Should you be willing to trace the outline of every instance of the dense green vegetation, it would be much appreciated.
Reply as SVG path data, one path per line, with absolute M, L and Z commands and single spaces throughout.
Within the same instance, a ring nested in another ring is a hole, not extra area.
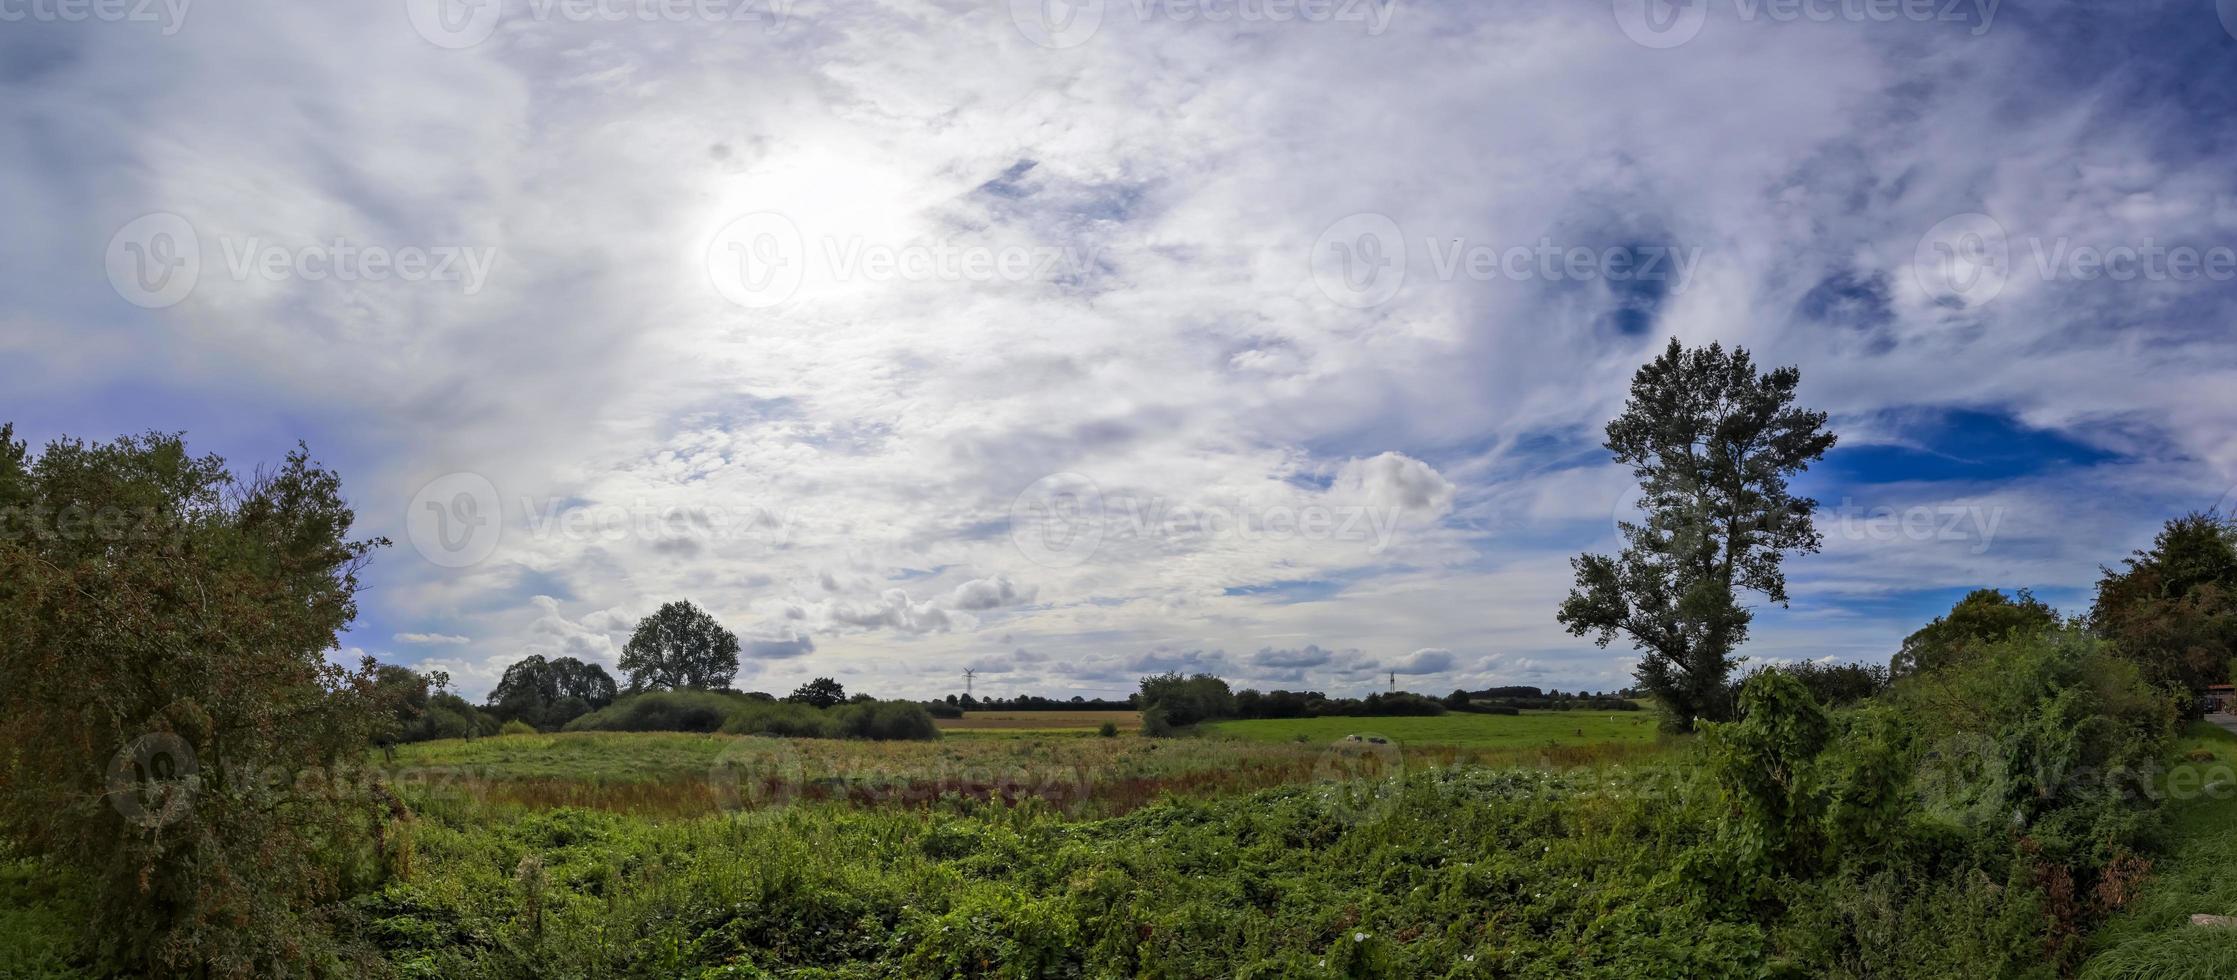
M 1649 712 L 1572 711 L 1524 712 L 1514 715 L 1455 713 L 1432 717 L 1353 718 L 1347 717 L 1223 721 L 1206 727 L 1213 734 L 1263 741 L 1303 741 L 1324 745 L 1352 734 L 1371 733 L 1389 738 L 1401 746 L 1441 745 L 1520 748 L 1550 745 L 1580 745 L 1614 742 L 1652 742 L 1658 735 L 1655 719 Z
M 565 731 L 666 732 L 726 732 L 734 734 L 762 734 L 802 738 L 856 738 L 878 740 L 922 740 L 939 738 L 939 731 L 925 707 L 917 702 L 860 700 L 823 707 L 793 701 L 777 702 L 731 691 L 677 689 L 625 695 L 607 707 L 571 720 Z

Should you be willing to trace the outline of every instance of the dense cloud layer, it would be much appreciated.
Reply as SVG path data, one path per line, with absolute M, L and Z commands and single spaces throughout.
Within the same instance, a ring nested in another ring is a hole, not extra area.
M 0 391 L 32 438 L 172 428 L 247 465 L 304 440 L 343 472 L 367 530 L 397 540 L 375 565 L 356 643 L 385 657 L 443 668 L 472 693 L 528 652 L 613 662 L 637 617 L 676 597 L 707 607 L 748 640 L 740 684 L 779 691 L 819 673 L 886 694 L 945 694 L 974 663 L 1007 693 L 1122 694 L 1143 671 L 1179 669 L 1356 694 L 1394 670 L 1425 691 L 1496 683 L 1615 688 L 1629 661 L 1562 634 L 1551 618 L 1575 551 L 1612 546 L 1629 479 L 1596 445 L 1633 369 L 1665 338 L 1736 343 L 1804 370 L 1804 400 L 1833 412 L 1843 447 L 1806 481 L 1826 509 L 1826 554 L 1792 562 L 1794 610 L 1758 610 L 1756 654 L 1883 658 L 1907 630 L 1966 587 L 2031 585 L 2065 605 L 2167 513 L 2212 505 L 2237 479 L 2236 293 L 2214 263 L 2237 241 L 2230 149 L 2237 43 L 2206 4 L 1985 6 L 1960 21 L 1779 20 L 1768 5 L 1711 4 L 1680 44 L 1592 4 L 1342 4 L 1361 18 L 1203 21 L 1158 4 L 1103 4 L 1091 35 L 1013 19 L 1009 4 L 789 4 L 781 21 L 570 20 L 563 5 L 504 4 L 493 21 L 427 19 L 437 2 L 365 5 L 191 4 L 177 23 L 20 23 L 0 33 L 0 195 L 11 289 L 0 295 Z

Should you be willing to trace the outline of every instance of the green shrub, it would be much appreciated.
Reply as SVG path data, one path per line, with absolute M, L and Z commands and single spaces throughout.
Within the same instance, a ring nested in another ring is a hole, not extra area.
M 1144 737 L 1159 738 L 1170 737 L 1176 734 L 1176 727 L 1169 719 L 1166 709 L 1161 705 L 1152 705 L 1142 712 L 1140 732 Z
M 607 707 L 575 719 L 566 724 L 564 731 L 675 731 L 709 733 L 721 730 L 734 712 L 749 701 L 736 693 L 698 690 L 669 690 L 648 692 L 623 696 Z
M 499 730 L 499 735 L 531 735 L 538 734 L 537 729 L 523 721 L 515 719 L 504 723 Z
M 941 735 L 931 716 L 920 703 L 909 701 L 868 701 L 851 703 L 826 709 L 834 721 L 834 726 L 841 737 L 887 741 L 910 740 L 935 740 Z
M 1098 732 L 1099 737 L 1108 738 L 1116 737 L 1119 733 L 1117 726 L 1114 722 L 1106 721 L 1100 725 Z
M 831 738 L 840 736 L 835 721 L 829 712 L 803 703 L 774 701 L 766 702 L 754 701 L 738 707 L 720 729 L 725 733 L 751 735 L 767 735 L 798 738 Z
M 423 711 L 403 725 L 398 740 L 404 742 L 481 737 L 497 734 L 502 724 L 492 715 L 479 709 L 456 694 L 442 693 L 430 696 Z

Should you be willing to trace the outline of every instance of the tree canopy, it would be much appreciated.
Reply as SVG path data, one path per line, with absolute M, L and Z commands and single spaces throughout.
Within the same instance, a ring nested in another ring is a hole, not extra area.
M 356 611 L 359 570 L 380 539 L 351 540 L 352 515 L 337 478 L 298 447 L 278 467 L 237 478 L 217 456 L 194 456 L 179 435 L 155 433 L 98 444 L 58 439 L 34 457 L 0 425 L 0 734 L 10 749 L 0 780 L 0 819 L 16 847 L 73 868 L 93 888 L 104 970 L 133 975 L 292 975 L 337 965 L 339 953 L 316 910 L 345 891 L 342 873 L 370 843 L 370 808 L 358 781 L 296 777 L 362 763 L 369 738 L 382 723 L 372 662 L 352 671 L 327 660 Z
M 602 667 L 570 657 L 546 658 L 540 655 L 529 655 L 509 666 L 489 697 L 490 710 L 502 720 L 518 720 L 543 730 L 554 730 L 575 718 L 611 704 L 618 693 L 615 681 Z
M 736 635 L 686 599 L 665 604 L 658 611 L 640 621 L 617 663 L 627 675 L 631 691 L 675 689 L 716 689 L 726 687 L 737 672 L 740 643 Z
M 1662 355 L 1637 370 L 1625 410 L 1607 425 L 1605 446 L 1616 461 L 1630 466 L 1642 492 L 1643 521 L 1618 524 L 1626 546 L 1615 557 L 1588 553 L 1572 560 L 1576 583 L 1557 616 L 1573 635 L 1592 635 L 1602 647 L 1624 634 L 1642 652 L 1637 678 L 1668 710 L 1674 726 L 1689 729 L 1698 718 L 1721 719 L 1730 712 L 1732 652 L 1746 638 L 1752 615 L 1739 599 L 1744 590 L 1784 606 L 1787 600 L 1782 562 L 1788 553 L 1816 552 L 1822 540 L 1813 520 L 1815 500 L 1791 494 L 1788 480 L 1833 447 L 1836 437 L 1824 428 L 1827 415 L 1793 406 L 1800 373 L 1790 366 L 1759 374 L 1744 348 L 1686 348 L 1674 339 Z
M 2228 681 L 2237 647 L 2237 520 L 2214 513 L 2195 513 L 2167 522 L 2149 549 L 2136 552 L 2118 569 L 2104 569 L 2089 621 L 2093 631 L 2113 644 L 2118 653 L 2138 664 L 2151 682 L 2183 691 L 2194 711 L 2206 686 Z
M 2060 619 L 2056 610 L 2034 597 L 2030 591 L 2021 588 L 2012 599 L 1997 589 L 1981 589 L 1971 592 L 1954 605 L 1950 612 L 1909 635 L 1891 662 L 1890 673 L 1898 677 L 1946 668 L 1989 644 L 2002 640 L 2015 633 L 2032 633 L 2058 626 Z
M 783 700 L 788 702 L 804 704 L 819 708 L 826 708 L 845 702 L 847 695 L 842 685 L 833 678 L 817 677 L 796 689 Z

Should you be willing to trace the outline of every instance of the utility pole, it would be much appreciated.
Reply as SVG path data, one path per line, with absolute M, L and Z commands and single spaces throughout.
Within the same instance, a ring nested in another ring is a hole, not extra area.
M 1389 689 L 1390 693 L 1395 693 L 1395 672 L 1394 670 L 1389 673 Z
M 967 668 L 964 672 L 966 683 L 966 698 L 971 696 L 973 678 L 975 677 L 975 669 Z

